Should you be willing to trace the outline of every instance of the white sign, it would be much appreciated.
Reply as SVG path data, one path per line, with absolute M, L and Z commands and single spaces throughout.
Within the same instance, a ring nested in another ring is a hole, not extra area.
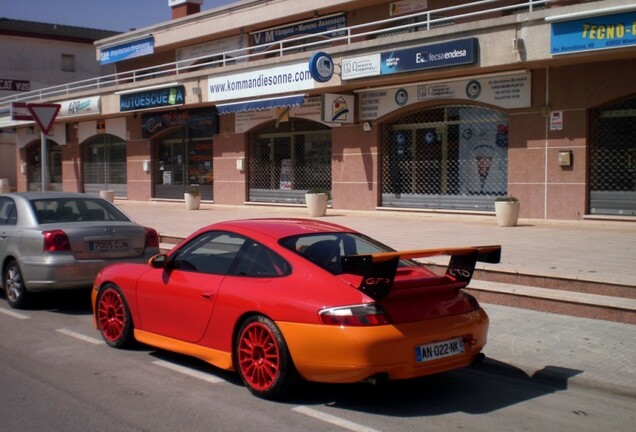
M 373 76 L 377 76 L 381 74 L 380 64 L 381 65 L 381 53 L 371 54 L 371 55 L 342 59 L 341 64 L 341 71 L 342 79 L 345 80 Z
M 400 108 L 427 100 L 454 99 L 473 100 L 507 109 L 524 108 L 530 107 L 531 99 L 531 76 L 528 71 L 515 74 L 463 79 L 454 81 L 426 83 L 398 88 L 375 90 L 360 93 L 359 100 L 360 121 L 374 120 Z
M 265 96 L 282 93 L 309 90 L 315 88 L 315 81 L 311 76 L 307 62 L 254 70 L 236 74 L 208 75 L 208 101 L 215 102 L 252 97 Z
M 60 102 L 61 108 L 57 118 L 65 118 L 72 117 L 95 114 L 100 114 L 100 96 L 94 96 L 96 97 L 85 98 Z
M 550 130 L 553 131 L 559 131 L 563 129 L 563 111 L 552 111 L 550 114 Z
M 330 123 L 354 124 L 354 111 L 355 99 L 353 95 L 329 94 L 324 94 L 323 112 L 322 121 Z

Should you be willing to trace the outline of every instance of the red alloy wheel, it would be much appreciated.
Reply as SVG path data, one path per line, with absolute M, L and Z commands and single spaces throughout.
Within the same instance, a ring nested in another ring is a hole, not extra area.
M 241 373 L 247 385 L 258 392 L 267 391 L 275 384 L 281 368 L 281 357 L 279 348 L 275 336 L 272 332 L 269 327 L 260 322 L 253 322 L 244 328 L 239 338 L 238 355 L 238 362 Z
M 114 288 L 106 288 L 100 297 L 98 304 L 97 318 L 100 330 L 104 337 L 109 342 L 114 343 L 121 339 L 124 335 L 127 316 L 123 300 L 120 294 Z

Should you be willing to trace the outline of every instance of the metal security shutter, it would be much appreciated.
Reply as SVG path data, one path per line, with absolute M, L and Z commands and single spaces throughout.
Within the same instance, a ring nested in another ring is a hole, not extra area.
M 86 193 L 98 194 L 102 190 L 113 190 L 116 197 L 127 197 L 127 157 L 126 142 L 118 137 L 111 135 L 98 135 L 88 140 L 84 145 L 83 171 L 84 189 Z
M 459 210 L 494 211 L 494 197 L 507 195 L 508 139 L 507 114 L 490 109 L 471 106 L 443 106 L 408 113 L 397 119 L 382 126 L 382 207 Z
M 248 155 L 249 167 L 249 201 L 256 202 L 288 203 L 299 204 L 305 203 L 305 192 L 312 188 L 331 189 L 331 157 L 332 153 L 330 128 L 320 123 L 302 119 L 292 119 L 287 122 L 271 123 L 249 135 Z
M 595 127 L 592 133 L 590 149 L 590 213 L 604 215 L 619 215 L 636 216 L 636 98 L 632 98 L 599 111 L 596 117 Z

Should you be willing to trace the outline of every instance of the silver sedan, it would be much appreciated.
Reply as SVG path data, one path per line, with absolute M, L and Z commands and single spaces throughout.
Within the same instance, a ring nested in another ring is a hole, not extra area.
M 0 193 L 0 268 L 1 282 L 8 304 L 14 308 L 26 308 L 32 293 L 60 289 L 90 288 L 98 272 L 107 265 L 120 262 L 145 262 L 151 257 L 159 253 L 159 240 L 157 232 L 151 228 L 143 227 L 135 223 L 112 203 L 96 196 L 77 193 L 51 192 Z

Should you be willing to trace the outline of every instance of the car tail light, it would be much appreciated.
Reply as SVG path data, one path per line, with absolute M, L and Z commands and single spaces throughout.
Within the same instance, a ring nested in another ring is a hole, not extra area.
M 44 237 L 43 248 L 43 252 L 64 252 L 71 251 L 70 242 L 65 232 L 61 230 L 52 230 L 50 231 L 43 231 L 42 233 Z
M 323 309 L 318 313 L 323 323 L 329 325 L 356 326 L 369 326 L 386 324 L 391 323 L 391 319 L 386 310 L 376 303 L 366 304 L 331 308 Z
M 151 228 L 145 227 L 145 247 L 159 247 L 159 237 L 157 231 Z

